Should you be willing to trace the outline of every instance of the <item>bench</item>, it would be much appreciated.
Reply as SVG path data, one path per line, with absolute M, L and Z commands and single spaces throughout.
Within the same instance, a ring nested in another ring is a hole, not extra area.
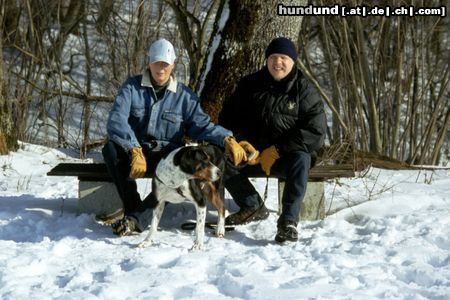
M 79 181 L 78 194 L 79 198 L 78 207 L 80 213 L 93 213 L 97 215 L 106 214 L 116 211 L 122 207 L 122 204 L 115 187 L 104 163 L 60 163 L 47 173 L 47 176 L 77 176 Z M 342 164 L 338 165 L 316 166 L 310 170 L 310 174 L 306 193 L 302 205 L 300 216 L 300 220 L 316 220 L 325 218 L 325 201 L 324 184 L 326 180 L 342 177 L 354 177 L 355 173 L 352 164 Z M 285 182 L 278 178 L 278 213 L 281 213 L 281 199 L 283 192 Z M 262 171 L 259 173 L 252 174 L 248 177 L 257 178 L 266 178 L 265 174 Z M 272 176 L 269 178 L 277 178 Z M 151 176 L 146 178 L 153 178 Z

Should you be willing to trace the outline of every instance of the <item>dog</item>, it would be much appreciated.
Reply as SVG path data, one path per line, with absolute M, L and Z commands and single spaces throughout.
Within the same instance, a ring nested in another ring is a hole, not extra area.
M 185 146 L 174 150 L 158 163 L 155 174 L 155 178 L 152 182 L 152 201 L 154 208 L 150 231 L 146 237 L 138 246 L 142 248 L 151 245 L 165 206 L 165 202 L 176 203 L 180 203 L 187 199 L 193 202 L 196 208 L 196 217 L 195 240 L 192 249 L 196 250 L 202 249 L 204 237 L 206 217 L 206 201 L 211 202 L 218 212 L 218 219 L 215 233 L 217 237 L 223 238 L 225 234 L 225 206 L 224 204 L 222 174 L 224 173 L 225 163 L 224 155 L 221 149 L 213 145 L 208 145 L 204 146 Z

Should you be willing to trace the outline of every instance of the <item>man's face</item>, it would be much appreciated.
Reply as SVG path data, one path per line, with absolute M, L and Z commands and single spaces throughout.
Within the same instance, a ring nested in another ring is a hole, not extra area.
M 279 81 L 286 77 L 291 71 L 294 65 L 294 61 L 288 56 L 283 54 L 275 53 L 269 56 L 267 60 L 267 64 L 270 75 L 271 74 L 275 81 Z
M 171 73 L 174 68 L 175 64 L 169 64 L 165 62 L 160 61 L 158 62 L 150 63 L 149 66 L 152 77 L 157 84 L 160 85 L 164 85 L 169 80 Z

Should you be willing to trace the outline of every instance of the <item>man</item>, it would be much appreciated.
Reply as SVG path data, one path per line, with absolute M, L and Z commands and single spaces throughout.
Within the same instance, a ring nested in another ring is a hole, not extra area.
M 235 225 L 266 219 L 269 213 L 261 198 L 248 179 L 248 174 L 255 173 L 255 168 L 262 168 L 266 175 L 275 174 L 286 179 L 286 183 L 282 200 L 282 212 L 278 220 L 275 241 L 280 242 L 298 240 L 297 227 L 301 205 L 305 194 L 310 167 L 323 143 L 326 127 L 326 120 L 323 104 L 316 90 L 295 65 L 298 55 L 294 44 L 288 38 L 280 37 L 271 41 L 265 52 L 267 63 L 263 69 L 240 80 L 234 93 L 225 103 L 219 118 L 219 124 L 233 131 L 237 139 L 244 139 L 251 143 L 242 142 L 241 145 L 248 151 L 254 150 L 252 145 L 261 152 L 258 159 L 249 161 L 247 166 L 241 169 L 228 169 L 224 178 L 224 184 L 240 208 L 238 212 L 227 217 L 226 224 Z
M 185 134 L 196 140 L 204 140 L 225 148 L 236 165 L 247 158 L 244 149 L 234 140 L 232 132 L 218 125 L 214 125 L 207 114 L 202 110 L 198 97 L 185 85 L 176 81 L 172 73 L 175 67 L 175 61 L 176 57 L 173 45 L 165 39 L 159 39 L 151 45 L 148 55 L 149 60 L 148 68 L 143 74 L 129 78 L 119 90 L 109 115 L 107 126 L 108 140 L 102 151 L 107 168 L 117 188 L 120 197 L 123 203 L 124 210 L 108 216 L 103 216 L 106 221 L 112 223 L 113 233 L 121 236 L 144 230 L 147 226 L 149 221 L 147 216 L 141 216 L 146 210 L 148 201 L 141 201 L 135 180 L 155 171 L 157 163 L 168 153 L 172 150 L 183 145 L 183 138 Z

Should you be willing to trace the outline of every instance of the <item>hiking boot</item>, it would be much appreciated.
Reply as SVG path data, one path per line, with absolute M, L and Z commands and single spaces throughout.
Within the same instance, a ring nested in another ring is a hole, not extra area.
M 265 207 L 264 203 L 262 206 L 257 209 L 242 208 L 237 212 L 226 217 L 225 221 L 225 225 L 243 225 L 251 222 L 263 220 L 267 219 L 269 216 L 269 210 Z
M 115 223 L 124 217 L 124 212 L 123 208 L 120 208 L 115 211 L 111 213 L 107 214 L 96 215 L 95 217 L 95 221 L 99 223 L 104 224 L 111 225 Z
M 278 228 L 277 233 L 275 237 L 275 241 L 279 243 L 282 243 L 286 241 L 295 242 L 298 240 L 298 236 L 297 225 L 294 221 L 286 220 L 287 221 L 282 221 L 278 223 Z
M 111 225 L 113 233 L 116 235 L 121 236 L 127 236 L 138 233 L 142 233 L 137 224 L 137 220 L 132 217 L 126 216 Z

